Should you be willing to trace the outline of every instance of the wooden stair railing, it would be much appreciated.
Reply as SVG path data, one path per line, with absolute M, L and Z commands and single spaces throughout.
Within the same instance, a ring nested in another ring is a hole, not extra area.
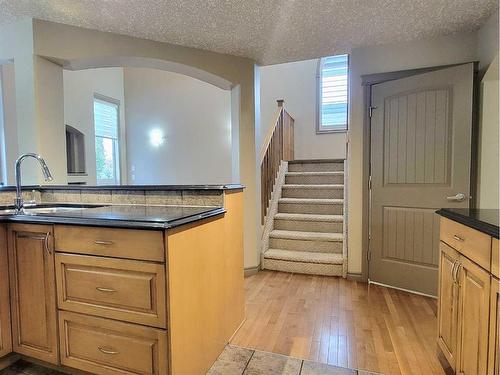
M 277 100 L 278 105 L 278 109 L 276 121 L 267 134 L 265 140 L 260 156 L 261 164 L 261 222 L 263 225 L 273 190 L 274 183 L 278 173 L 281 161 L 289 161 L 294 159 L 294 120 L 284 108 L 284 100 Z

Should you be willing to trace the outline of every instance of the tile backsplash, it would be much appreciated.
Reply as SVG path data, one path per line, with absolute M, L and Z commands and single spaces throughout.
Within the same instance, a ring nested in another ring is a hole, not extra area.
M 109 190 L 61 189 L 52 190 L 44 188 L 42 191 L 23 191 L 23 196 L 25 200 L 30 200 L 34 197 L 37 203 L 77 203 L 100 204 L 126 204 L 149 205 L 178 205 L 201 206 L 223 206 L 223 190 L 130 190 L 118 189 Z M 0 205 L 11 205 L 14 203 L 15 191 L 7 191 L 5 192 L 0 192 Z

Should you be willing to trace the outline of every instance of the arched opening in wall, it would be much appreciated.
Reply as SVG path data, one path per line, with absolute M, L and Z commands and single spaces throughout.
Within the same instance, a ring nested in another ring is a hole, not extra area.
M 89 60 L 58 63 L 63 66 L 64 122 L 67 128 L 75 129 L 83 134 L 83 142 L 68 142 L 68 133 L 66 139 L 67 147 L 79 146 L 84 148 L 84 153 L 68 149 L 66 155 L 84 155 L 85 167 L 75 173 L 68 173 L 68 183 L 94 185 L 106 184 L 153 185 L 180 184 L 226 184 L 239 181 L 239 143 L 238 139 L 239 115 L 239 90 L 226 80 L 201 70 L 184 65 L 151 59 L 125 58 Z

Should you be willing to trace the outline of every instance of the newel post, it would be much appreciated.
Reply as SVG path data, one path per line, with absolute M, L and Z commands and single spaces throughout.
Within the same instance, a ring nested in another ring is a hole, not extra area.
M 277 101 L 278 107 L 282 108 L 284 103 L 284 99 L 278 99 Z

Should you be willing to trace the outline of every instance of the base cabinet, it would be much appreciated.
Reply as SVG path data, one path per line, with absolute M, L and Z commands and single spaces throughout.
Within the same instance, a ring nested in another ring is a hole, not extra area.
M 456 374 L 465 375 L 477 375 L 486 374 L 487 369 L 488 347 L 489 313 L 490 289 L 490 276 L 488 272 L 466 258 L 461 256 L 458 267 L 457 276 L 459 287 L 459 302 L 458 325 L 459 329 L 458 354 L 458 359 L 456 367 Z
M 8 260 L 7 251 L 7 234 L 5 226 L 0 226 L 0 358 L 12 352 L 11 323 L 10 311 L 9 290 Z
M 439 278 L 438 321 L 438 336 L 437 343 L 440 350 L 446 358 L 450 366 L 457 375 L 500 375 L 498 371 L 498 320 L 499 290 L 498 281 L 493 274 L 498 270 L 498 265 L 492 264 L 499 260 L 498 247 L 498 242 L 489 237 L 484 239 L 485 234 L 443 218 L 441 220 Z
M 13 345 L 13 351 L 53 364 L 58 364 L 58 347 L 54 264 L 53 235 L 52 225 L 13 224 L 8 226 L 8 248 L 9 268 Z
M 457 263 L 459 259 L 459 253 L 441 241 L 440 246 L 439 279 L 439 293 L 440 297 L 438 301 L 438 345 L 451 367 L 455 370 L 457 341 L 458 305 L 458 284 L 455 273 Z
M 499 364 L 500 358 L 500 347 L 499 343 L 500 335 L 499 331 L 500 327 L 500 315 L 499 311 L 500 305 L 499 303 L 500 299 L 500 282 L 497 278 L 492 276 L 491 279 L 491 289 L 490 312 L 489 344 L 488 369 L 488 375 L 500 375 L 500 368 Z

